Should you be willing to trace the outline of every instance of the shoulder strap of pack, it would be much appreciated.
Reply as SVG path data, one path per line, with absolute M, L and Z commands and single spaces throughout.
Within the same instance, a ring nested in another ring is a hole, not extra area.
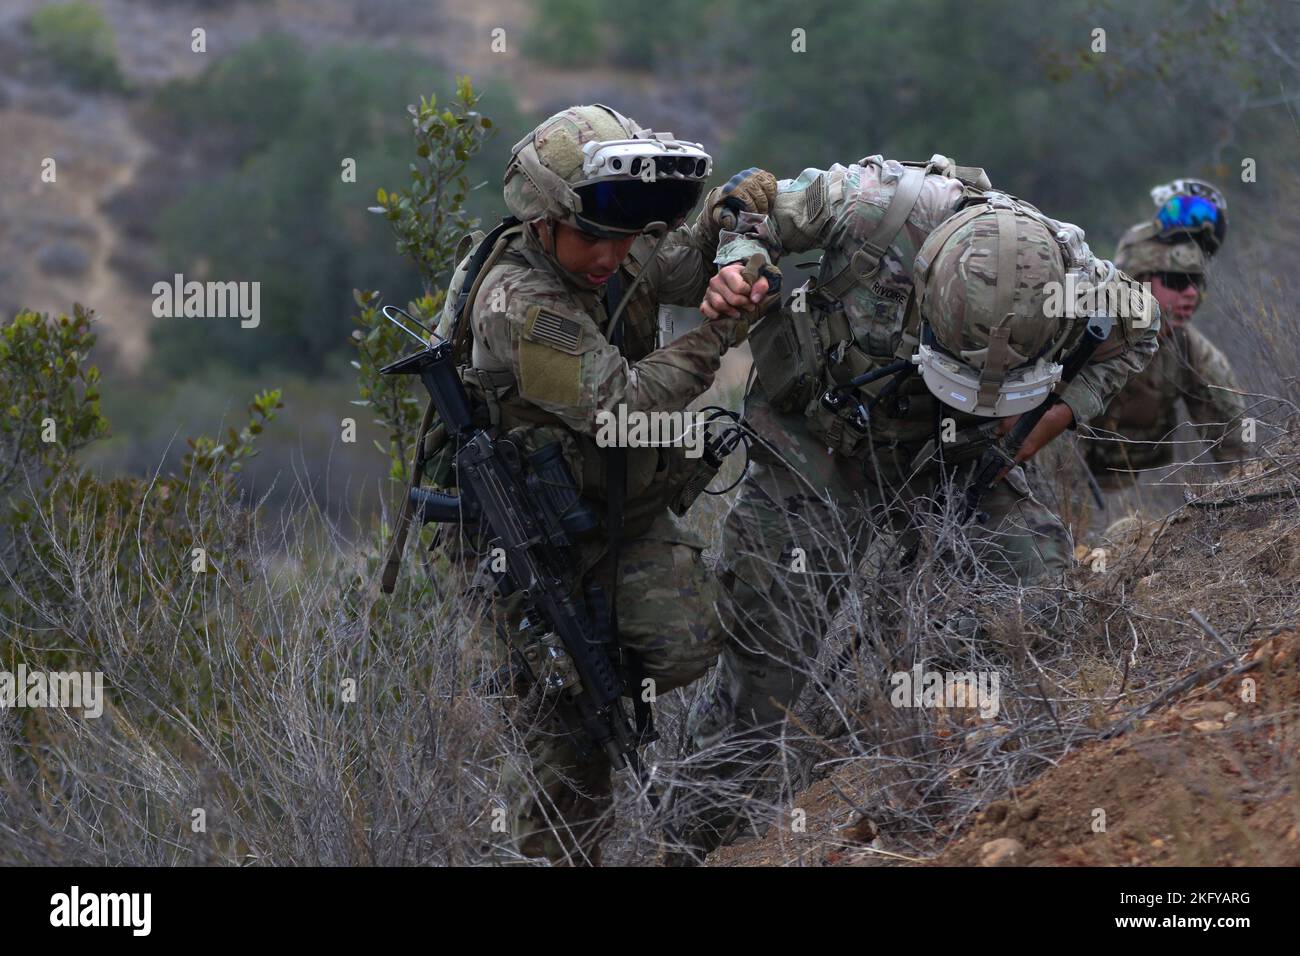
M 830 297 L 840 298 L 854 285 L 864 281 L 876 272 L 885 253 L 909 217 L 917 201 L 930 166 L 926 163 L 923 167 L 906 166 L 882 218 L 842 269 L 824 283 L 818 283 L 818 289 Z
M 503 253 L 510 238 L 521 233 L 523 226 L 517 218 L 511 216 L 505 218 L 487 234 L 474 250 L 453 310 L 452 323 L 453 353 L 458 364 L 467 361 L 472 327 L 467 317 L 471 312 L 474 300 L 483 280 Z

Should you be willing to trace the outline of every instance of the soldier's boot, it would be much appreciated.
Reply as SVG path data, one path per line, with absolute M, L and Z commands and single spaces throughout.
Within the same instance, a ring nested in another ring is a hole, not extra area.
M 774 790 L 770 770 L 774 764 L 775 748 L 771 741 L 753 740 L 749 750 L 751 758 L 689 766 L 674 782 L 665 804 L 665 812 L 672 823 L 673 845 L 668 846 L 662 861 L 665 866 L 701 866 L 708 855 L 721 846 L 728 845 L 748 834 L 761 836 L 769 826 L 764 808 L 770 803 L 769 794 Z
M 667 854 L 664 865 L 697 865 L 716 848 L 750 833 L 761 836 L 770 818 L 781 729 L 788 704 L 797 698 L 806 680 L 802 671 L 761 652 L 749 655 L 738 644 L 726 648 L 703 696 L 694 703 L 687 722 L 691 753 L 668 793 L 669 813 L 679 845 Z
M 544 858 L 557 865 L 599 865 L 601 844 L 613 827 L 613 806 L 610 764 L 603 751 L 588 745 L 573 715 L 565 713 L 563 706 L 558 707 L 553 695 L 542 693 L 535 683 L 511 720 L 523 733 L 530 766 L 526 768 L 508 765 L 502 775 L 502 789 L 506 797 L 511 845 L 516 852 L 527 857 Z

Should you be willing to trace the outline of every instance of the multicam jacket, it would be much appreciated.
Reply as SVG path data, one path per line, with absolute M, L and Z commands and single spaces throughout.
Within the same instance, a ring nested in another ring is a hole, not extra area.
M 746 214 L 736 232 L 722 232 L 716 261 L 720 265 L 746 260 L 755 252 L 774 264 L 786 253 L 823 249 L 819 283 L 825 288 L 828 277 L 848 276 L 852 282 L 828 307 L 811 294 L 812 308 L 799 312 L 793 299 L 783 314 L 790 321 L 810 325 L 815 346 L 829 356 L 828 382 L 894 361 L 903 335 L 916 253 L 926 237 L 959 209 L 973 187 L 988 188 L 981 170 L 957 179 L 965 171 L 939 155 L 933 158 L 905 222 L 879 254 L 879 268 L 863 276 L 863 247 L 886 215 L 907 167 L 877 154 L 846 166 L 835 164 L 826 170 L 807 168 L 795 179 L 780 181 L 774 209 L 765 218 Z M 860 458 L 871 446 L 892 445 L 897 449 L 925 442 L 933 435 L 940 405 L 915 375 L 903 387 L 893 414 L 874 414 L 868 436 L 853 436 L 829 422 L 814 393 L 804 410 L 810 429 L 839 454 Z M 1098 416 L 1131 375 L 1141 370 L 1155 351 L 1159 309 L 1151 303 L 1149 328 L 1130 321 L 1119 322 L 1113 339 L 1061 394 L 1079 422 Z M 955 414 L 960 430 L 975 429 L 989 420 Z M 862 389 L 869 394 L 883 386 L 883 381 Z M 1101 275 L 1102 263 L 1097 259 L 1094 274 Z M 1121 273 L 1119 279 L 1141 289 Z
M 743 337 L 743 324 L 730 319 L 707 322 L 658 348 L 658 308 L 661 303 L 699 306 L 712 273 L 713 238 L 699 222 L 672 232 L 655 253 L 650 237 L 639 238 L 608 287 L 629 289 L 639 273 L 645 272 L 621 318 L 621 345 L 612 344 L 607 336 L 611 305 L 602 290 L 585 290 L 563 273 L 528 230 L 515 237 L 503 257 L 485 277 L 475 297 L 470 319 L 473 333 L 472 363 L 465 382 L 497 409 L 503 430 L 518 427 L 544 432 L 528 444 L 560 438 L 584 495 L 603 500 L 605 494 L 604 458 L 595 442 L 601 411 L 647 412 L 680 410 L 710 387 L 723 354 Z M 629 448 L 626 531 L 630 535 L 661 511 L 683 479 L 686 465 L 680 448 Z
M 1185 402 L 1189 420 L 1197 425 L 1201 440 L 1214 443 L 1210 451 L 1216 461 L 1235 461 L 1244 455 L 1240 421 L 1246 407 L 1243 397 L 1230 389 L 1236 388 L 1232 369 L 1224 354 L 1193 326 L 1163 335 L 1160 350 L 1145 370 L 1133 378 L 1115 398 L 1105 412 L 1090 422 L 1092 428 L 1111 436 L 1085 441 L 1088 464 L 1099 478 L 1108 473 L 1164 466 L 1174 461 L 1174 445 L 1168 440 L 1181 421 L 1176 409 L 1179 398 Z

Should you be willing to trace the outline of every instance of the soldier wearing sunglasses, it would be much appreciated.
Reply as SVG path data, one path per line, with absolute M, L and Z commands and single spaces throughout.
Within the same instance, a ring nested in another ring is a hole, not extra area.
M 1159 208 L 1156 220 L 1132 227 L 1120 241 L 1115 263 L 1135 278 L 1147 282 L 1161 309 L 1160 350 L 1143 372 L 1132 378 L 1103 414 L 1090 423 L 1099 436 L 1084 442 L 1087 462 L 1101 486 L 1116 489 L 1135 484 L 1137 471 L 1169 465 L 1175 458 L 1172 436 L 1180 422 L 1189 420 L 1196 425 L 1201 439 L 1213 443 L 1209 452 L 1217 462 L 1233 462 L 1243 457 L 1240 420 L 1245 408 L 1231 366 L 1221 351 L 1189 323 L 1205 297 L 1207 257 L 1219 248 L 1226 230 L 1225 204 L 1213 187 L 1184 179 L 1152 191 Z M 1186 417 L 1176 410 L 1180 398 L 1187 408 Z

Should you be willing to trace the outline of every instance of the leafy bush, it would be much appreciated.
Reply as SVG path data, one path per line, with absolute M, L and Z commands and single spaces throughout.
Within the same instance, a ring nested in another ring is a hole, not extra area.
M 452 268 L 459 239 L 479 225 L 463 205 L 469 189 L 468 167 L 485 142 L 493 123 L 477 111 L 480 98 L 467 77 L 458 80 L 456 96 L 440 110 L 435 97 L 421 98 L 419 105 L 408 107 L 414 134 L 416 161 L 410 167 L 409 184 L 397 190 L 377 190 L 378 205 L 370 209 L 385 216 L 397 238 L 397 250 L 417 265 L 423 285 L 423 296 L 408 304 L 408 311 L 425 325 L 435 324 L 446 294 L 440 283 Z M 381 316 L 382 296 L 376 291 L 353 292 L 360 311 L 353 320 L 361 327 L 352 333 L 359 357 L 351 363 L 359 372 L 360 399 L 355 404 L 371 408 L 378 416 L 375 421 L 390 434 L 389 448 L 383 449 L 391 458 L 391 477 L 402 482 L 409 480 L 409 459 L 427 397 L 413 376 L 381 376 L 377 369 L 412 349 L 412 340 Z
M 51 61 L 77 85 L 87 89 L 121 90 L 126 84 L 119 67 L 113 31 L 96 6 L 81 0 L 41 8 L 30 17 L 29 25 L 37 51 Z
M 457 615 L 432 596 L 428 582 L 408 577 L 382 612 L 372 615 L 372 581 L 380 559 L 373 549 L 358 556 L 309 505 L 268 536 L 238 493 L 236 478 L 280 406 L 278 391 L 255 396 L 245 428 L 194 440 L 178 474 L 103 481 L 80 467 L 74 455 L 109 429 L 98 410 L 97 372 L 85 359 L 94 342 L 90 314 L 78 307 L 72 319 L 22 312 L 0 332 L 0 401 L 7 412 L 0 433 L 7 470 L 0 477 L 6 503 L 0 518 L 0 670 L 97 672 L 103 679 L 102 715 L 91 720 L 73 708 L 0 707 L 0 864 L 290 864 L 465 863 L 478 843 L 473 830 L 489 804 L 495 763 L 503 748 L 496 711 L 466 692 L 485 645 L 459 645 L 446 634 Z M 472 773 L 427 773 L 430 753 Z M 56 442 L 40 434 L 46 418 L 56 424 Z
M 77 590 L 77 566 L 68 567 L 67 555 L 128 530 L 138 546 L 116 550 L 113 567 L 123 580 L 149 581 L 154 600 L 167 600 L 189 577 L 192 547 L 204 547 L 207 559 L 222 564 L 241 530 L 227 522 L 193 520 L 216 499 L 229 501 L 238 499 L 237 474 L 255 453 L 255 439 L 280 406 L 278 390 L 260 393 L 249 406 L 250 421 L 242 430 L 229 429 L 225 442 L 203 436 L 191 439 L 180 474 L 146 481 L 130 477 L 103 481 L 81 467 L 76 454 L 109 432 L 109 422 L 101 415 L 98 368 L 85 362 L 94 342 L 91 313 L 77 306 L 71 319 L 21 311 L 0 334 L 0 402 L 8 412 L 0 427 L 4 458 L 10 465 L 0 478 L 7 505 L 0 517 L 0 554 L 9 588 L 0 591 L 0 603 L 10 621 L 34 624 L 50 608 L 42 599 L 54 602 Z M 137 596 L 142 606 L 149 603 L 142 590 Z
M 360 551 L 304 499 L 266 534 L 259 510 L 247 506 L 237 480 L 281 403 L 278 390 L 255 395 L 246 426 L 217 438 L 195 438 L 177 473 L 103 481 L 74 457 L 110 429 L 99 411 L 98 371 L 84 362 L 94 344 L 90 315 L 79 308 L 71 321 L 22 312 L 0 335 L 0 403 L 7 409 L 1 450 L 25 481 L 0 473 L 8 504 L 0 522 L 0 609 L 8 625 L 0 635 L 0 664 L 44 670 L 96 670 L 103 674 L 107 701 L 103 720 L 87 721 L 60 710 L 0 711 L 0 860 L 4 862 L 223 863 L 463 863 L 476 857 L 475 824 L 490 804 L 501 752 L 510 752 L 494 705 L 468 694 L 468 682 L 485 669 L 490 642 L 458 640 L 456 629 L 467 617 L 450 594 L 437 595 L 427 576 L 404 575 L 395 594 L 376 609 L 374 586 L 389 528 L 373 519 Z M 430 288 L 452 258 L 456 237 L 473 223 L 459 204 L 468 186 L 465 169 L 492 125 L 474 110 L 478 99 L 466 79 L 445 109 L 429 98 L 411 109 L 417 154 L 409 185 L 380 194 L 381 208 Z M 380 407 L 385 420 L 409 416 L 411 380 L 379 382 L 374 365 L 410 347 L 368 308 L 371 333 L 358 341 L 363 379 L 400 404 Z M 475 772 L 456 774 L 427 773 L 430 754 Z M 426 319 L 436 311 L 442 294 L 431 292 L 411 304 Z M 42 441 L 36 430 L 47 419 L 57 423 L 59 442 Z M 208 813 L 211 832 L 190 830 L 196 806 Z
M 366 202 L 381 188 L 405 177 L 407 142 L 399 110 L 432 84 L 427 58 L 395 56 L 392 51 L 349 49 L 307 54 L 291 39 L 269 36 L 234 53 L 197 78 L 172 85 L 159 94 L 158 106 L 197 155 L 214 154 L 218 162 L 162 214 L 159 233 L 168 277 L 174 270 L 199 279 L 260 281 L 262 323 L 255 329 L 243 329 L 234 321 L 191 319 L 159 323 L 153 336 L 157 366 L 172 373 L 188 373 L 211 357 L 253 371 L 272 365 L 318 375 L 330 355 L 343 354 L 351 325 L 352 288 L 382 289 L 391 300 L 402 301 L 431 280 L 392 253 L 381 222 L 365 213 Z M 475 182 L 498 178 L 507 146 L 477 156 L 469 175 Z M 461 190 L 467 207 L 484 211 L 498 198 L 465 187 Z M 355 182 L 343 181 L 343 160 L 355 160 Z

